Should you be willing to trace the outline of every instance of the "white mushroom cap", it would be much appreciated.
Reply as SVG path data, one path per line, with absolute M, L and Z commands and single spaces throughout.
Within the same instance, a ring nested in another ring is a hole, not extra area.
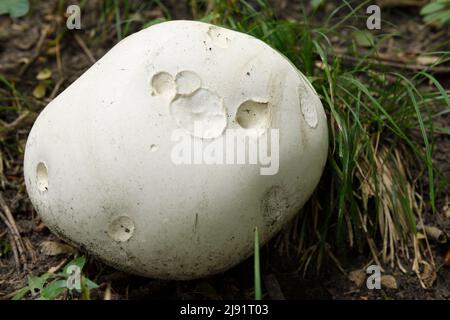
M 173 21 L 155 25 L 130 36 L 120 42 L 45 108 L 34 125 L 27 141 L 24 168 L 27 190 L 34 206 L 46 224 L 55 232 L 119 269 L 151 277 L 170 279 L 191 279 L 217 273 L 235 265 L 250 255 L 253 247 L 253 227 L 259 227 L 263 244 L 298 212 L 312 193 L 320 178 L 327 158 L 328 138 L 326 117 L 319 98 L 305 77 L 283 56 L 261 41 L 247 35 L 204 23 L 189 21 Z M 236 141 L 271 142 L 271 162 L 263 165 L 250 163 L 210 164 L 193 159 L 197 164 L 179 164 L 180 143 L 173 136 L 180 131 L 185 132 L 194 149 L 203 148 L 231 137 L 237 131 L 245 134 Z

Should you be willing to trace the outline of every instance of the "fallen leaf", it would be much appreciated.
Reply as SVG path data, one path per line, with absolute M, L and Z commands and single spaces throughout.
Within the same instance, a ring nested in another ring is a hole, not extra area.
M 52 73 L 51 69 L 47 68 L 43 68 L 45 69 L 40 70 L 36 77 L 37 80 L 46 80 L 52 77 Z
M 428 237 L 429 237 L 435 241 L 442 244 L 447 242 L 447 237 L 445 233 L 441 230 L 438 228 L 434 226 L 430 226 L 426 225 L 424 226 L 424 230 Z
M 45 84 L 41 83 L 40 82 L 34 89 L 32 93 L 35 98 L 40 99 L 44 97 L 46 93 L 46 88 Z
M 381 276 L 381 283 L 382 287 L 388 288 L 391 289 L 396 289 L 398 288 L 396 278 L 391 275 L 385 275 Z
M 431 65 L 436 63 L 439 59 L 439 57 L 433 56 L 420 56 L 416 58 L 416 62 L 419 64 L 424 65 Z
M 427 288 L 431 288 L 437 277 L 437 275 L 435 270 L 433 266 L 429 264 L 425 264 L 424 267 L 424 269 L 420 276 L 421 279 L 426 289 Z
M 349 280 L 355 283 L 356 287 L 358 287 L 358 288 L 362 286 L 366 278 L 366 273 L 362 270 L 353 270 L 355 271 L 351 271 L 348 276 Z
M 72 253 L 76 250 L 75 249 L 69 245 L 63 243 L 52 241 L 43 241 L 40 245 L 41 252 L 46 255 L 50 256 L 54 256 L 62 254 L 68 254 Z
M 448 250 L 447 251 L 447 252 L 444 258 L 444 263 L 446 266 L 450 266 L 450 249 Z

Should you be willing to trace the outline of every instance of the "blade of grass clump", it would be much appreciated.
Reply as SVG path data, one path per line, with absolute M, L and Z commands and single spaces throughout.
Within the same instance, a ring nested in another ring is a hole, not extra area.
M 429 182 L 429 186 L 430 200 L 433 213 L 437 212 L 436 211 L 435 204 L 435 193 L 434 186 L 435 188 L 434 177 L 434 173 L 432 159 L 432 147 L 429 142 L 428 136 L 426 132 L 424 123 L 423 118 L 421 113 L 415 96 L 411 87 L 412 85 L 403 75 L 397 74 L 399 77 L 403 78 L 406 82 L 405 86 L 412 103 L 416 112 L 417 118 L 425 147 L 425 153 Z
M 259 245 L 259 234 L 258 229 L 256 226 L 254 229 L 254 284 L 255 300 L 261 300 L 262 296 L 261 289 L 261 285 L 260 266 Z
M 118 42 L 121 41 L 122 37 L 121 22 L 121 18 L 119 5 L 119 1 L 117 0 L 114 1 L 115 19 L 115 25 L 116 29 L 117 39 Z
M 450 93 L 447 93 L 437 79 L 428 73 L 423 71 L 422 71 L 418 74 L 422 75 L 426 77 L 435 85 L 443 99 L 444 99 L 447 105 L 448 109 L 450 109 L 450 96 L 449 98 Z

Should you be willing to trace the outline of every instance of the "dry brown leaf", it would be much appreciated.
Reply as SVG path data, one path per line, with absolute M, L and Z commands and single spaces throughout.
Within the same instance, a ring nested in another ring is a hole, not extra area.
M 431 65 L 435 63 L 439 60 L 439 57 L 433 56 L 420 56 L 416 58 L 416 62 L 419 64 L 424 65 Z
M 41 252 L 46 255 L 50 256 L 54 256 L 62 254 L 69 254 L 74 253 L 75 249 L 69 245 L 63 243 L 52 241 L 43 241 L 40 245 Z
M 427 263 L 425 264 L 424 265 L 424 269 L 420 276 L 421 279 L 425 288 L 431 288 L 433 285 L 437 277 L 436 271 L 433 266 Z
M 428 225 L 424 226 L 424 230 L 428 237 L 437 242 L 442 244 L 447 242 L 447 237 L 445 233 L 441 230 L 438 228 L 434 226 L 426 226 Z
M 391 289 L 397 289 L 398 287 L 397 282 L 394 276 L 390 275 L 384 275 L 382 276 L 381 277 L 381 283 L 382 287 L 388 288 Z
M 444 263 L 446 266 L 450 266 L 450 249 L 448 249 L 446 254 L 444 258 Z
M 366 273 L 362 270 L 353 270 L 355 271 L 351 271 L 348 276 L 349 280 L 355 283 L 356 287 L 360 288 L 363 284 L 366 278 Z

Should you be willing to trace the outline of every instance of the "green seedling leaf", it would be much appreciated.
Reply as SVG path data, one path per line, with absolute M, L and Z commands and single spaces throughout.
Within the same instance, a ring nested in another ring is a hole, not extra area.
M 431 2 L 423 7 L 420 12 L 421 15 L 426 15 L 437 12 L 438 11 L 443 9 L 446 5 L 445 3 L 437 2 Z
M 82 270 L 86 262 L 86 258 L 83 256 L 79 256 L 81 257 L 78 257 L 69 262 L 64 268 L 63 273 L 66 274 L 68 269 L 71 265 L 76 265 L 81 270 Z
M 257 227 L 255 227 L 254 230 L 254 284 L 255 296 L 255 300 L 261 300 L 262 298 L 261 283 L 260 268 L 259 241 L 259 232 Z
M 30 290 L 28 286 L 25 287 L 17 291 L 16 293 L 12 298 L 12 300 L 21 300 L 24 296 L 30 292 Z
M 83 277 L 84 279 L 84 283 L 87 289 L 88 288 L 89 290 L 93 289 L 97 289 L 99 286 L 91 280 L 85 277 Z
M 56 280 L 58 281 L 54 281 L 46 286 L 46 287 L 42 289 L 41 294 L 42 297 L 49 300 L 53 300 L 59 295 L 64 292 L 67 286 L 67 281 L 65 280 Z
M 49 273 L 45 273 L 39 277 L 28 275 L 28 289 L 31 291 L 32 295 L 36 295 L 40 293 L 42 293 L 41 292 L 47 279 L 52 275 Z

